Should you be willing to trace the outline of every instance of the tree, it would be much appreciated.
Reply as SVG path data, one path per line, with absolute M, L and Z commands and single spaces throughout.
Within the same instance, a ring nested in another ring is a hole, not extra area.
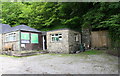
M 64 3 L 60 2 L 13 2 L 3 2 L 2 5 L 2 23 L 9 24 L 13 26 L 19 25 L 21 24 L 25 24 L 32 27 L 37 29 L 46 31 L 55 29 L 64 28 L 69 28 L 80 31 L 82 30 L 80 29 L 85 27 L 90 29 L 91 30 L 102 30 L 106 29 L 110 31 L 110 36 L 113 40 L 113 42 L 118 42 L 120 38 L 120 27 L 119 22 L 120 14 L 119 8 L 120 10 L 120 3 L 112 3 L 106 2 L 108 3 L 102 2 L 90 2 L 85 3 L 81 2 L 68 2 Z

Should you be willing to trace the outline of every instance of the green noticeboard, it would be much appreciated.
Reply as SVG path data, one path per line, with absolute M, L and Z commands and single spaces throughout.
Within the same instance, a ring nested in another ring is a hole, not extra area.
M 25 33 L 21 32 L 21 39 L 28 40 L 30 40 L 29 33 Z
M 38 34 L 31 34 L 31 43 L 38 43 Z

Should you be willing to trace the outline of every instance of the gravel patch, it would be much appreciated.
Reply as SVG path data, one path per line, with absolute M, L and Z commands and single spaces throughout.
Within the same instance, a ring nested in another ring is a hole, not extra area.
M 89 55 L 84 57 L 84 55 L 78 56 L 62 56 L 58 54 L 59 55 L 55 55 L 43 54 L 44 55 L 39 55 L 27 57 L 18 58 L 10 57 L 6 57 L 0 56 L 0 66 L 3 66 L 1 67 L 0 68 L 0 74 L 118 74 L 118 57 L 113 56 L 104 54 L 98 55 Z

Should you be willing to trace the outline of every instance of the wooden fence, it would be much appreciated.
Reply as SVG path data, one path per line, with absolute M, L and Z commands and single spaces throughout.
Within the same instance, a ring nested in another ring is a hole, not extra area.
M 109 47 L 110 44 L 108 36 L 108 32 L 106 31 L 95 31 L 91 32 L 91 45 L 93 48 L 98 47 L 96 48 L 105 47 Z

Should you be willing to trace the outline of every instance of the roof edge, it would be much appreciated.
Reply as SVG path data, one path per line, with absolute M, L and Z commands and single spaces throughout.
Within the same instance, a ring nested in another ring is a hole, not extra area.
M 48 32 L 50 32 L 63 30 L 70 30 L 78 32 L 79 32 L 81 31 L 77 31 L 69 28 L 63 28 L 61 29 L 57 29 L 49 31 L 45 31 Z

